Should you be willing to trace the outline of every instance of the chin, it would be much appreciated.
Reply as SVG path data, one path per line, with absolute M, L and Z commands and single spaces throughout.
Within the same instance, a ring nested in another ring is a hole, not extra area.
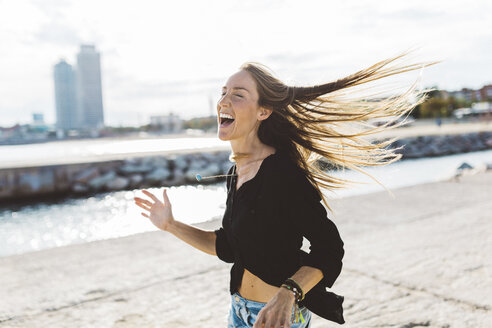
M 217 134 L 217 136 L 220 140 L 224 141 L 228 141 L 230 140 L 227 135 L 226 135 L 222 133 L 221 135 L 220 129 Z

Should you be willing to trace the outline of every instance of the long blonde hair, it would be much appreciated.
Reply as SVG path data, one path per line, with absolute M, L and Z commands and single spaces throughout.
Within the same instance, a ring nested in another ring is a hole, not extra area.
M 366 166 L 384 165 L 398 161 L 402 157 L 392 149 L 385 148 L 397 139 L 371 143 L 363 137 L 404 125 L 406 117 L 418 105 L 425 101 L 427 90 L 417 90 L 417 82 L 410 86 L 406 92 L 384 98 L 376 97 L 374 92 L 371 96 L 359 96 L 355 87 L 390 76 L 424 68 L 439 62 L 407 64 L 394 63 L 408 55 L 409 50 L 396 56 L 379 62 L 367 68 L 348 76 L 329 83 L 305 87 L 289 86 L 277 79 L 267 67 L 259 63 L 249 62 L 242 65 L 241 69 L 250 73 L 256 83 L 259 95 L 258 105 L 273 110 L 269 118 L 261 122 L 258 131 L 260 141 L 286 153 L 299 167 L 317 190 L 326 206 L 331 210 L 321 189 L 337 189 L 344 188 L 349 184 L 358 182 L 332 177 L 320 167 L 319 160 L 323 159 L 335 167 L 352 169 L 367 175 L 384 187 L 378 180 L 360 168 Z M 379 126 L 372 124 L 369 119 L 386 118 L 388 122 Z

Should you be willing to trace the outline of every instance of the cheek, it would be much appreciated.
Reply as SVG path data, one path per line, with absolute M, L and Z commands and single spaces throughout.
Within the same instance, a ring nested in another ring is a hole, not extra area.
M 257 121 L 256 115 L 251 111 L 246 113 L 242 113 L 242 115 L 237 115 L 236 118 L 237 127 L 240 129 L 246 129 L 248 130 L 255 126 L 255 125 Z

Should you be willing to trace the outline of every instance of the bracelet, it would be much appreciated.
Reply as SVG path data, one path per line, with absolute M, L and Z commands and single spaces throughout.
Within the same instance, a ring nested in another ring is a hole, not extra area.
M 295 299 L 295 303 L 297 303 L 300 296 L 298 292 L 295 290 L 293 290 L 291 286 L 284 284 L 282 284 L 281 287 L 285 288 L 293 293 Z
M 292 323 L 296 323 L 300 322 L 304 323 L 305 319 L 303 318 L 302 313 L 299 307 L 299 302 L 303 300 L 304 299 L 304 295 L 302 290 L 299 285 L 295 281 L 291 279 L 287 279 L 286 282 L 281 285 L 281 287 L 285 288 L 293 293 L 295 298 L 294 307 L 294 315 Z
M 304 295 L 305 296 L 303 291 L 299 284 L 293 279 L 292 278 L 288 278 L 284 283 L 285 284 L 292 286 L 292 288 L 297 290 L 298 294 L 300 295 L 299 297 L 299 301 L 301 301 L 304 299 Z

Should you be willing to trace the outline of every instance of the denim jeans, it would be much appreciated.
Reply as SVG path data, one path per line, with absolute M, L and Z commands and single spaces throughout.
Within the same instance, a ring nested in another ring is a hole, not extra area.
M 253 327 L 259 312 L 267 304 L 265 303 L 257 302 L 245 299 L 237 292 L 231 296 L 231 309 L 229 315 L 227 328 L 249 328 Z M 299 322 L 292 324 L 291 328 L 309 328 L 311 320 L 311 312 L 305 307 L 301 307 L 300 310 L 305 321 L 304 323 Z M 295 313 L 292 310 L 291 323 Z

